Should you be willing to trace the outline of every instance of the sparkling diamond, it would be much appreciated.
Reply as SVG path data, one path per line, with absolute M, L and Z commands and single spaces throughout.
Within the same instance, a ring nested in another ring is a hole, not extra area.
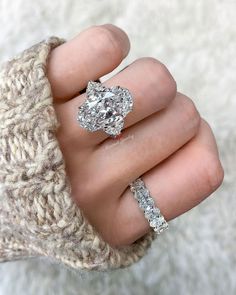
M 153 208 L 152 206 L 148 205 L 147 205 L 145 209 L 146 212 L 151 212 Z
M 154 205 L 154 201 L 149 195 L 147 198 L 147 203 L 150 205 Z
M 154 214 L 159 216 L 160 215 L 160 211 L 159 208 L 155 207 L 153 210 L 153 212 Z
M 139 197 L 138 202 L 141 208 L 145 209 L 146 205 L 146 201 L 145 198 L 140 198 Z
M 168 230 L 168 224 L 165 220 L 164 222 L 161 226 L 157 227 L 154 228 L 154 231 L 158 233 L 156 234 L 159 234 L 166 230 L 167 228 Z
M 155 203 L 144 183 L 142 179 L 138 178 L 130 184 L 131 191 L 133 192 L 135 197 L 138 201 L 140 207 L 144 212 L 145 217 L 148 219 L 150 225 L 154 230 L 158 234 L 159 234 L 165 230 L 168 229 L 168 224 L 165 220 L 160 211 L 159 208 L 155 207 Z
M 128 89 L 122 88 L 118 86 L 116 87 L 107 88 L 100 83 L 90 81 L 87 88 L 86 92 L 87 98 L 85 102 L 80 106 L 77 119 L 81 126 L 91 131 L 95 131 L 101 129 L 110 135 L 114 136 L 119 135 L 124 125 L 124 117 L 132 110 L 133 106 L 133 100 L 131 95 Z
M 160 212 L 160 210 L 156 207 L 152 207 L 152 208 L 151 210 L 147 212 L 147 218 L 151 221 L 152 219 L 161 217 Z
M 155 213 L 154 215 L 153 211 L 145 211 L 145 217 L 150 221 L 155 218 Z
M 150 223 L 150 226 L 154 227 L 158 227 L 161 226 L 164 221 L 164 218 L 159 217 L 161 218 L 157 218 L 153 219 Z

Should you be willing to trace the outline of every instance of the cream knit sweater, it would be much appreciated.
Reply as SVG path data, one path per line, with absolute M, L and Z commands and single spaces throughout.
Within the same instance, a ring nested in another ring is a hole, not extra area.
M 113 248 L 105 242 L 88 222 L 70 196 L 70 184 L 65 172 L 65 163 L 55 133 L 59 125 L 53 105 L 53 100 L 50 85 L 46 75 L 47 58 L 52 49 L 65 41 L 56 37 L 51 37 L 26 50 L 2 66 L 0 72 L 0 258 L 1 262 L 34 257 L 47 257 L 53 261 L 61 263 L 74 269 L 105 270 L 126 267 L 137 261 L 144 256 L 156 236 L 153 230 L 130 246 L 119 248 Z

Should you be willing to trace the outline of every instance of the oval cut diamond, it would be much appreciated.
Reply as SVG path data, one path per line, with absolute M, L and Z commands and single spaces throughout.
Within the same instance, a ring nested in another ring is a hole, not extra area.
M 108 135 L 114 136 L 119 135 L 124 125 L 124 117 L 132 110 L 133 106 L 133 100 L 131 95 L 128 89 L 123 88 L 119 86 L 115 87 L 107 88 L 100 83 L 91 81 L 88 84 L 86 91 L 87 98 L 85 102 L 79 108 L 77 119 L 81 126 L 82 127 L 87 129 L 90 131 L 95 131 L 101 129 L 105 131 Z

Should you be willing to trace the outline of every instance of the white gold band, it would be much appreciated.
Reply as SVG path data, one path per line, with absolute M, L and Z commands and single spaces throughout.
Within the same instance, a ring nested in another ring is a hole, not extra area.
M 155 206 L 155 202 L 151 196 L 149 191 L 146 187 L 142 179 L 138 178 L 130 184 L 130 188 L 135 198 L 138 202 L 140 208 L 143 210 L 145 217 L 149 222 L 150 226 L 153 230 L 159 234 L 165 230 L 168 229 L 168 224 L 161 213 L 159 209 Z

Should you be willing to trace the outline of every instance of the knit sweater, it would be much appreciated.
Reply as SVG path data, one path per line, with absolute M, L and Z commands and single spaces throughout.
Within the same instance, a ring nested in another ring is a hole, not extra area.
M 102 271 L 126 267 L 141 259 L 145 254 L 156 236 L 154 232 L 150 232 L 131 245 L 117 248 L 110 246 L 87 220 L 82 211 L 72 200 L 70 182 L 66 174 L 64 158 L 55 134 L 59 124 L 53 104 L 53 99 L 50 84 L 47 78 L 47 60 L 52 49 L 66 41 L 57 37 L 51 37 L 23 51 L 11 60 L 2 65 L 0 71 L 0 262 L 10 261 L 20 259 L 27 259 L 31 257 L 45 257 L 56 263 L 75 269 L 98 270 Z

